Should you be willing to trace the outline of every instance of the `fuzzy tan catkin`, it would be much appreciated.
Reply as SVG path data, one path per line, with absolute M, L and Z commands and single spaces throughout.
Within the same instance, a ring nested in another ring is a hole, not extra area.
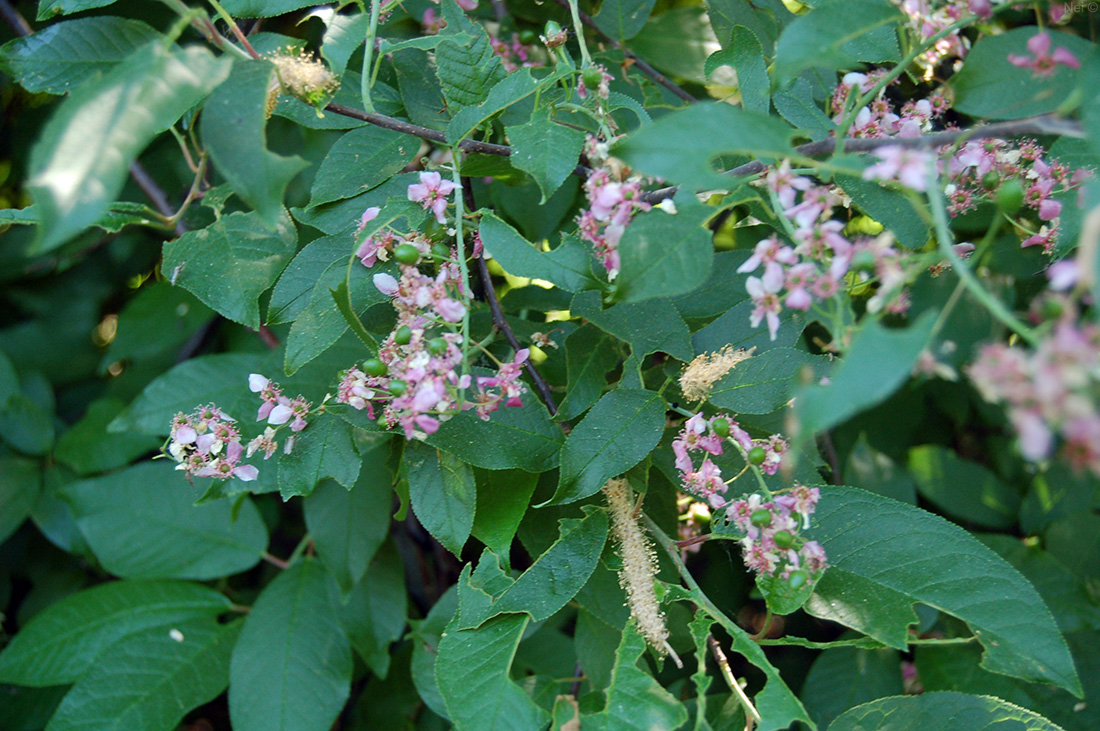
M 691 402 L 703 401 L 708 397 L 712 386 L 739 363 L 751 357 L 755 350 L 755 346 L 747 351 L 743 348 L 735 350 L 729 344 L 719 351 L 701 354 L 685 367 L 680 377 L 679 383 L 684 397 Z

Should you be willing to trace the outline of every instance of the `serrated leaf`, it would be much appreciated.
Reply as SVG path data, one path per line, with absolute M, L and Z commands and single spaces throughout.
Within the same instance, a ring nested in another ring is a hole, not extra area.
M 90 17 L 55 23 L 30 36 L 14 39 L 0 47 L 0 67 L 28 91 L 55 94 L 66 94 L 99 72 L 107 72 L 139 48 L 161 36 L 155 29 L 143 22 L 115 17 Z
M 89 545 L 106 570 L 115 575 L 130 578 L 166 578 L 213 579 L 247 570 L 258 563 L 267 546 L 267 530 L 254 505 L 245 498 L 235 509 L 226 500 L 195 507 L 196 493 L 171 466 L 162 461 L 140 463 L 110 476 L 68 484 L 61 488 Z
M 644 731 L 651 729 L 677 729 L 689 719 L 683 704 L 656 681 L 649 673 L 638 668 L 637 663 L 647 645 L 636 628 L 634 622 L 628 622 L 623 631 L 622 639 L 616 654 L 616 660 L 610 685 L 606 692 L 607 702 L 603 712 L 583 717 L 582 728 L 600 731 L 617 731 L 621 729 Z
M 657 0 L 605 0 L 599 7 L 599 11 L 594 18 L 596 26 L 609 37 L 621 42 L 630 39 L 643 28 Z
M 767 350 L 739 363 L 712 386 L 708 399 L 713 405 L 739 413 L 758 414 L 768 414 L 782 407 L 791 400 L 800 378 L 805 371 L 811 376 L 807 381 L 816 383 L 828 370 L 829 362 L 825 358 L 792 348 L 781 347 Z
M 855 335 L 843 361 L 834 371 L 829 385 L 812 385 L 799 390 L 795 404 L 796 412 L 806 433 L 816 433 L 843 422 L 860 411 L 881 402 L 891 395 L 908 377 L 920 354 L 928 346 L 937 313 L 930 309 L 904 330 L 887 330 L 876 320 L 869 321 Z
M 776 91 L 772 96 L 772 101 L 777 112 L 786 120 L 800 129 L 815 141 L 828 137 L 838 126 L 831 118 L 822 111 L 813 97 L 813 86 L 803 77 L 799 77 L 786 89 Z
M 442 15 L 447 24 L 441 35 L 449 42 L 441 43 L 435 50 L 436 70 L 443 94 L 453 112 L 479 104 L 488 96 L 490 90 L 505 77 L 506 73 L 501 60 L 492 49 L 486 31 L 478 24 L 470 20 L 454 2 L 449 1 L 442 4 Z
M 49 731 L 75 731 L 89 729 L 108 731 L 131 731 L 138 729 L 174 728 L 189 710 L 213 700 L 227 687 L 230 655 L 242 626 L 241 620 L 222 626 L 209 619 L 199 620 L 192 619 L 178 624 L 150 628 L 125 636 L 106 650 L 90 671 L 77 682 L 65 697 L 48 724 Z
M 724 49 L 709 56 L 704 67 L 705 74 L 709 77 L 719 66 L 726 65 L 732 67 L 737 73 L 738 88 L 744 108 L 767 114 L 770 110 L 770 82 L 767 71 L 767 66 L 760 41 L 752 30 L 742 25 L 737 25 L 733 28 L 730 42 Z
M 685 294 L 692 291 L 705 281 L 709 273 L 713 258 L 712 234 L 702 225 L 715 211 L 704 206 L 690 206 L 671 216 L 659 210 L 637 216 L 626 230 L 618 249 L 621 259 L 621 268 L 616 280 L 619 298 L 627 303 Z
M 482 421 L 473 411 L 465 411 L 442 423 L 439 430 L 428 438 L 427 443 L 452 454 L 473 466 L 491 470 L 516 469 L 534 473 L 544 472 L 557 466 L 560 450 L 564 439 L 561 430 L 550 418 L 545 408 L 533 393 L 522 396 L 523 406 L 502 408 L 492 414 L 489 421 Z
M 1008 528 L 1016 525 L 1022 498 L 1016 489 L 1000 480 L 996 475 L 980 464 L 960 458 L 952 451 L 935 445 L 924 445 L 910 450 L 908 457 L 908 470 L 915 480 L 918 491 L 928 500 L 956 519 L 991 528 Z
M 310 207 L 315 207 L 322 204 L 353 197 L 377 186 L 407 166 L 415 157 L 419 149 L 417 142 L 409 135 L 371 125 L 348 131 L 333 144 L 317 171 L 311 192 Z
M 466 137 L 477 127 L 499 112 L 533 94 L 545 85 L 556 80 L 556 76 L 536 81 L 531 75 L 530 69 L 525 68 L 506 75 L 489 90 L 484 101 L 476 106 L 467 106 L 456 113 L 448 125 L 446 132 L 446 141 L 453 146 Z
M 224 0 L 223 4 L 227 12 L 233 16 L 246 18 L 267 17 L 274 17 L 317 4 L 308 0 Z
M 564 181 L 574 170 L 584 143 L 584 134 L 579 131 L 553 122 L 549 113 L 536 111 L 530 122 L 522 125 L 507 127 L 505 131 L 512 149 L 509 161 L 514 167 L 527 173 L 536 181 L 542 194 L 540 204 L 544 204 L 558 189 Z
M 403 460 L 409 484 L 409 494 L 413 510 L 421 524 L 446 548 L 458 557 L 472 529 L 477 500 L 475 479 L 470 467 L 452 454 L 440 451 L 418 441 L 410 441 L 406 446 Z
M 816 4 L 810 12 L 797 18 L 783 30 L 776 45 L 775 62 L 776 76 L 781 84 L 786 84 L 804 70 L 813 68 L 848 69 L 855 67 L 859 61 L 884 61 L 888 58 L 872 58 L 881 51 L 882 39 L 873 35 L 881 29 L 893 25 L 903 18 L 898 8 L 886 0 L 831 0 Z M 896 37 L 893 50 L 896 54 Z
M 448 714 L 458 731 L 527 731 L 544 726 L 550 718 L 508 676 L 516 649 L 529 622 L 527 614 L 505 615 L 491 619 L 476 629 L 458 629 L 457 613 L 441 636 L 435 661 L 434 675 Z M 460 577 L 458 586 L 469 586 L 471 569 L 467 564 Z
M 652 124 L 641 128 L 613 148 L 613 153 L 639 172 L 660 177 L 680 184 L 692 191 L 715 188 L 730 189 L 736 185 L 736 179 L 720 175 L 714 168 L 712 159 L 724 155 L 748 155 L 766 160 L 777 159 L 790 154 L 789 136 L 792 131 L 773 117 L 719 103 L 699 103 L 666 115 Z M 692 134 L 683 134 L 684 129 L 692 129 Z
M 807 536 L 823 544 L 830 563 L 806 609 L 813 615 L 833 619 L 900 650 L 907 648 L 908 626 L 917 620 L 911 604 L 918 602 L 933 606 L 966 622 L 985 649 L 982 666 L 989 671 L 1053 684 L 1080 695 L 1081 687 L 1066 645 L 1040 595 L 1015 569 L 960 528 L 929 512 L 857 489 L 842 487 L 821 487 L 822 498 Z
M 172 581 L 125 580 L 106 583 L 71 595 L 47 607 L 22 629 L 0 655 L 0 682 L 39 687 L 73 683 L 92 667 L 97 657 L 118 639 L 150 627 L 161 627 L 202 617 L 214 617 L 229 610 L 231 603 L 225 596 L 197 584 Z
M 343 600 L 337 602 L 337 611 L 353 648 L 377 676 L 386 678 L 390 665 L 390 645 L 402 637 L 406 626 L 407 597 L 404 568 L 400 554 L 391 542 L 385 542 L 372 560 L 366 572 Z M 388 520 L 388 504 L 384 512 Z
M 339 619 L 329 577 L 319 563 L 307 559 L 279 574 L 262 592 L 252 607 L 233 653 L 230 668 L 229 707 L 233 728 L 239 731 L 328 731 L 348 698 L 353 667 L 351 650 Z
M 608 386 L 607 375 L 617 363 L 619 358 L 611 338 L 592 324 L 585 324 L 567 337 L 565 345 L 568 379 L 566 398 L 560 404 L 556 418 L 569 420 L 581 414 L 598 401 Z
M 516 276 L 529 277 L 548 281 L 567 291 L 580 291 L 598 286 L 598 282 L 591 272 L 591 255 L 581 244 L 565 239 L 555 250 L 543 253 L 522 237 L 515 229 L 489 212 L 484 212 L 480 223 L 479 231 L 484 247 L 507 272 Z
M 280 495 L 286 500 L 293 496 L 311 494 L 318 483 L 327 478 L 331 478 L 348 489 L 355 484 L 359 474 L 361 461 L 353 435 L 353 427 L 346 421 L 330 414 L 319 414 L 310 419 L 308 426 L 297 435 L 292 451 L 279 457 L 278 479 Z
M 468 601 L 460 588 L 459 627 L 463 629 L 476 628 L 492 617 L 505 613 L 526 613 L 535 621 L 542 621 L 553 615 L 572 600 L 589 579 L 598 562 L 607 538 L 608 524 L 605 512 L 589 508 L 584 519 L 561 521 L 559 539 L 518 578 L 501 591 L 488 595 L 488 601 Z M 480 561 L 496 561 L 494 554 L 484 552 Z
M 665 421 L 665 404 L 659 393 L 638 389 L 620 389 L 605 394 L 570 433 L 562 449 L 559 484 L 551 503 L 558 504 L 572 502 L 591 495 L 600 490 L 607 480 L 625 472 L 642 460 L 659 443 Z
M 41 217 L 40 237 L 35 246 L 37 253 L 52 250 L 100 219 L 119 194 L 128 177 L 130 164 L 155 136 L 166 129 L 226 78 L 230 63 L 197 46 L 173 52 L 157 40 L 136 51 L 107 74 L 79 87 L 63 102 L 44 129 L 31 154 L 31 178 L 27 185 Z
M 829 727 L 829 731 L 921 731 L 934 728 L 964 728 L 975 731 L 997 728 L 1010 728 L 1022 731 L 1063 731 L 1060 727 L 1039 715 L 997 698 L 952 692 L 932 692 L 914 696 L 895 696 L 870 702 L 849 710 L 836 719 Z
M 845 711 L 862 703 L 903 692 L 900 657 L 895 650 L 872 650 L 849 647 L 839 647 L 826 650 L 817 656 L 810 668 L 800 694 L 803 703 L 820 729 L 827 729 L 835 718 Z
M 113 4 L 117 0 L 40 0 L 36 20 L 43 21 L 60 14 L 70 14 L 96 8 L 105 7 Z
M 569 309 L 573 315 L 584 317 L 604 331 L 629 344 L 636 359 L 655 352 L 664 352 L 682 361 L 690 361 L 693 357 L 690 331 L 669 298 L 659 298 L 637 303 L 620 303 L 604 310 L 600 308 L 600 296 L 596 291 L 576 294 Z
M 379 447 L 365 453 L 358 478 L 352 488 L 348 489 L 331 480 L 322 481 L 303 502 L 304 517 L 319 556 L 343 593 L 347 594 L 362 577 L 374 555 L 388 534 L 390 521 L 390 506 L 393 494 L 392 477 L 384 462 L 389 450 Z
M 269 227 L 281 227 L 285 214 L 283 199 L 287 185 L 308 163 L 299 157 L 283 157 L 268 151 L 266 142 L 267 102 L 269 88 L 276 75 L 275 66 L 267 60 L 239 60 L 234 63 L 230 77 L 213 92 L 205 105 L 200 121 L 202 139 L 216 167 L 242 199 L 254 208 L 260 220 Z
M 347 67 L 348 62 L 355 51 L 363 47 L 369 26 L 370 12 L 358 12 L 349 14 L 334 14 L 327 22 L 321 45 L 321 53 L 334 74 L 343 75 Z
M 30 514 L 38 497 L 41 485 L 39 465 L 36 461 L 15 457 L 0 457 L 0 543 L 6 540 L 23 522 Z
M 537 475 L 517 470 L 505 470 L 495 471 L 475 470 L 477 497 L 474 521 L 471 534 L 496 553 L 507 555 L 518 527 L 526 512 L 538 480 Z
M 266 317 L 267 324 L 275 324 L 293 321 L 308 307 L 320 276 L 334 263 L 347 258 L 352 247 L 350 234 L 336 234 L 319 238 L 305 245 L 284 269 L 273 290 Z
M 162 443 L 156 437 L 140 433 L 108 433 L 106 427 L 123 409 L 125 405 L 116 399 L 104 398 L 91 402 L 83 418 L 62 435 L 55 446 L 54 455 L 57 460 L 81 475 L 86 475 L 122 467 L 141 455 L 155 451 Z
M 852 199 L 855 204 L 875 220 L 888 228 L 895 236 L 900 244 L 910 249 L 919 249 L 927 243 L 930 235 L 930 227 L 920 216 L 911 203 L 902 196 L 886 189 L 876 182 L 863 180 L 846 176 L 837 176 L 837 182 Z
M 164 245 L 161 274 L 190 292 L 226 318 L 255 329 L 260 326 L 259 297 L 271 286 L 294 254 L 297 242 L 297 231 L 286 212 L 280 211 L 273 226 L 267 226 L 256 212 L 236 213 L 221 217 L 205 228 L 188 232 Z

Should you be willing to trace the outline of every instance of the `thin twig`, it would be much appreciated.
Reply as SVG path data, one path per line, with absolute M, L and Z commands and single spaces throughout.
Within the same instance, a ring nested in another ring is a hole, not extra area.
M 641 58 L 627 49 L 620 43 L 602 31 L 596 24 L 592 17 L 582 11 L 578 13 L 582 23 L 596 31 L 609 45 L 622 52 L 625 56 L 633 61 L 638 70 L 646 75 L 681 99 L 693 103 L 698 100 L 662 74 Z M 563 8 L 570 9 L 569 0 L 555 0 Z
M 745 712 L 745 731 L 751 731 L 757 723 L 763 720 L 752 702 L 747 696 L 733 673 L 726 656 L 718 643 L 712 635 L 708 634 L 707 639 L 708 646 L 717 663 L 726 682 L 738 697 Z
M 494 324 L 503 334 L 514 350 L 518 352 L 522 347 L 510 327 L 498 301 L 487 264 L 483 256 L 479 254 L 475 260 Z M 557 415 L 557 406 L 550 387 L 528 358 L 524 363 L 524 367 L 542 398 L 551 415 Z M 467 207 L 471 212 L 477 209 L 473 196 L 472 186 L 469 177 L 462 177 L 463 196 Z
M 0 14 L 12 30 L 17 36 L 24 37 L 33 34 L 34 30 L 20 13 L 10 4 L 9 0 L 0 0 Z

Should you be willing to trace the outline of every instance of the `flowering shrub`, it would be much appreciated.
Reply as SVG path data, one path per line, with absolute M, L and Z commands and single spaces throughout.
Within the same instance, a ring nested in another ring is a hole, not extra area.
M 889 729 L 1005 726 L 1100 729 L 1100 322 L 1100 60 L 1091 5 L 980 0 L 395 1 L 217 0 L 0 0 L 3 139 L 0 169 L 0 561 L 0 729 L 442 729 Z

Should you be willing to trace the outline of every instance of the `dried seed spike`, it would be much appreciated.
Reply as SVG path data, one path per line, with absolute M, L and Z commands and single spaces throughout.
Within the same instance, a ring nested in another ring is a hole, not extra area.
M 680 387 L 685 399 L 693 402 L 702 401 L 707 398 L 713 385 L 739 363 L 751 357 L 757 348 L 734 350 L 731 345 L 727 345 L 719 351 L 701 354 L 685 367 L 680 377 Z

